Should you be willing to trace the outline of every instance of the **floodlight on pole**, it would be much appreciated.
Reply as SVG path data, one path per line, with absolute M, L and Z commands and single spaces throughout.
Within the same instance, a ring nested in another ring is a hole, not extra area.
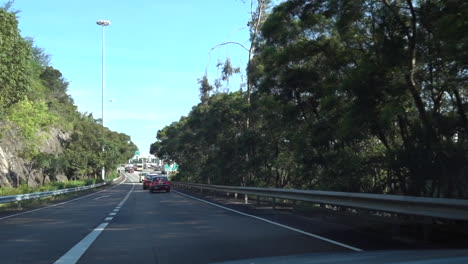
M 102 126 L 103 148 L 102 146 L 103 156 L 104 154 L 104 131 L 105 133 L 104 126 L 104 101 L 105 81 L 105 27 L 111 25 L 110 21 L 104 20 L 98 20 L 96 23 L 97 25 L 102 26 L 102 103 L 102 114 L 101 118 Z M 105 167 L 103 164 L 102 170 L 102 174 L 101 175 L 103 181 L 105 178 Z

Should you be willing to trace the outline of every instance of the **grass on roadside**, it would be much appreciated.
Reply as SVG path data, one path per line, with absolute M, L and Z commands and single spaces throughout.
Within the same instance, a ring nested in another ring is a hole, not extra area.
M 32 187 L 25 185 L 21 185 L 17 188 L 11 187 L 0 187 L 0 196 L 16 195 L 21 194 L 38 192 L 51 191 L 55 190 L 85 186 L 102 182 L 102 179 L 89 179 L 85 180 L 75 180 L 64 182 L 52 182 L 42 186 Z M 83 195 L 83 191 L 85 193 L 96 191 L 94 190 L 89 190 L 58 195 L 36 199 L 26 200 L 15 202 L 0 204 L 0 211 L 7 210 L 20 210 L 31 207 L 43 205 L 56 201 L 64 200 L 72 198 L 78 196 Z M 106 181 L 111 181 L 119 176 L 117 172 L 114 172 L 107 176 Z
M 63 200 L 67 200 L 94 192 L 102 188 L 101 186 L 100 188 L 81 191 L 79 192 L 75 192 L 52 196 L 35 199 L 26 200 L 15 202 L 0 204 L 0 212 L 5 211 L 21 211 L 28 208 L 47 205 L 55 202 L 59 202 Z
M 114 171 L 115 172 L 109 173 L 111 174 L 106 176 L 106 181 L 109 181 L 114 180 L 114 179 L 119 177 L 119 174 L 118 173 Z
M 89 185 L 96 183 L 103 182 L 99 179 L 89 179 L 85 180 L 75 180 L 64 182 L 52 182 L 42 186 L 32 187 L 28 186 L 25 184 L 21 185 L 17 188 L 13 187 L 0 187 L 0 196 L 14 195 L 38 192 L 50 191 L 62 189 L 71 188 Z

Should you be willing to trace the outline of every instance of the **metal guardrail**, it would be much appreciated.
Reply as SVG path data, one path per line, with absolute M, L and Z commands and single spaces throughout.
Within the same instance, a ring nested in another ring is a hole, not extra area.
M 203 190 L 210 190 L 220 192 L 260 196 L 290 200 L 305 201 L 314 203 L 339 206 L 385 212 L 409 215 L 439 218 L 454 220 L 468 220 L 468 200 L 439 198 L 415 197 L 410 196 L 392 195 L 361 193 L 340 192 L 309 190 L 267 188 L 245 187 L 199 184 L 176 182 L 171 182 L 175 186 L 193 188 Z
M 25 194 L 16 195 L 4 196 L 0 196 L 0 203 L 7 203 L 20 201 L 40 198 L 59 195 L 74 192 L 86 190 L 99 187 L 105 185 L 109 184 L 109 182 L 105 182 L 103 183 L 95 184 L 84 186 L 72 188 L 63 189 L 51 191 L 42 192 L 38 192 Z

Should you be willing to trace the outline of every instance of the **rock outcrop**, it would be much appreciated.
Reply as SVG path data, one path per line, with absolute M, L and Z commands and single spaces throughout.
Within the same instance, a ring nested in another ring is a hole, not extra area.
M 64 175 L 56 175 L 52 178 L 48 176 L 44 177 L 40 171 L 34 170 L 29 171 L 28 166 L 27 167 L 28 161 L 20 157 L 20 153 L 23 148 L 24 143 L 17 139 L 12 131 L 4 131 L 4 132 L 0 141 L 0 187 L 13 186 L 17 185 L 18 181 L 22 184 L 28 183 L 31 186 L 35 186 L 39 185 L 43 182 L 58 181 L 66 181 L 67 177 Z M 65 142 L 69 139 L 69 134 L 60 129 L 52 128 L 47 134 L 47 138 L 40 148 L 41 152 L 57 154 L 59 155 L 63 153 Z

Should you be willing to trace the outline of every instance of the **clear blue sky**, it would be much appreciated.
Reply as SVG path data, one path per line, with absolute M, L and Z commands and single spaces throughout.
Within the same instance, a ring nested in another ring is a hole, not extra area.
M 158 130 L 187 114 L 199 101 L 199 95 L 197 79 L 203 75 L 207 66 L 210 79 L 218 75 L 215 65 L 220 60 L 230 57 L 234 65 L 244 69 L 247 61 L 247 52 L 236 46 L 232 45 L 213 51 L 209 57 L 209 49 L 224 41 L 236 41 L 248 44 L 248 31 L 246 24 L 249 18 L 250 5 L 239 0 L 204 0 L 200 1 L 186 0 L 173 1 L 151 0 L 82 0 L 78 1 L 48 0 L 15 0 L 13 10 L 19 10 L 19 27 L 23 36 L 32 37 L 37 45 L 51 55 L 51 65 L 61 71 L 63 75 L 70 83 L 69 92 L 81 112 L 93 113 L 96 118 L 101 117 L 101 27 L 95 24 L 98 19 L 110 20 L 112 24 L 106 28 L 106 86 L 105 125 L 112 130 L 129 134 L 142 153 L 148 153 L 150 144 L 156 140 L 155 135 Z

